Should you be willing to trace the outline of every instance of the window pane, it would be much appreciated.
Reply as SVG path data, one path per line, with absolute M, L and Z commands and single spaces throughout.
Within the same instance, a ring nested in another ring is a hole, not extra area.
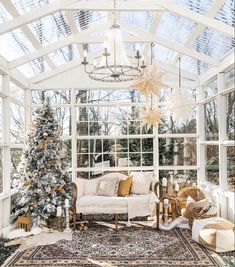
M 170 166 L 181 166 L 196 165 L 197 163 L 196 141 L 196 138 L 188 138 L 184 137 L 186 138 L 159 138 L 159 161 L 160 165 L 165 166 L 169 165 Z
M 235 140 L 235 93 L 234 91 L 226 95 L 226 107 L 227 125 L 226 129 L 227 131 L 227 139 L 230 140 Z
M 229 71 L 225 73 L 225 88 L 228 89 L 226 88 L 231 88 L 232 86 L 234 87 L 235 74 L 235 70 L 234 68 Z
M 204 88 L 204 94 L 205 98 L 212 96 L 215 96 L 213 95 L 217 94 L 218 90 L 218 82 L 217 78 L 215 78 L 207 84 Z
M 69 104 L 70 102 L 70 90 L 58 90 L 38 91 L 34 91 L 33 89 L 32 94 L 32 103 L 35 104 L 43 104 L 45 100 L 47 100 L 48 99 L 50 104 Z
M 23 150 L 19 148 L 12 148 L 10 149 L 11 161 L 11 176 L 12 178 L 14 174 L 17 173 L 17 169 L 19 164 L 21 160 L 22 152 Z
M 235 147 L 227 147 L 227 186 L 229 191 L 231 191 L 235 192 Z
M 65 140 L 62 142 L 62 146 L 64 157 L 64 162 L 70 169 L 72 165 L 71 155 L 72 157 L 71 151 L 72 153 L 71 140 Z
M 11 82 L 10 83 L 10 95 L 15 98 L 20 99 L 18 100 L 24 101 L 25 95 L 25 91 L 21 88 L 19 87 L 15 84 Z
M 93 153 L 102 153 L 102 140 L 100 139 L 91 139 L 90 142 L 90 152 Z
M 218 107 L 217 100 L 213 100 L 205 104 L 204 108 L 205 110 L 205 136 L 206 140 L 210 141 L 213 140 L 218 140 Z
M 57 108 L 53 108 L 55 116 L 55 118 L 59 124 L 61 128 L 61 135 L 71 135 L 71 109 L 68 107 L 59 107 Z
M 0 148 L 0 193 L 4 192 L 3 191 L 3 154 L 2 156 L 3 152 L 2 148 Z
M 130 138 L 129 141 L 129 151 L 132 152 L 139 152 L 141 151 L 140 146 L 141 148 L 140 143 L 140 139 L 136 138 Z
M 164 177 L 165 177 L 170 181 L 174 183 L 176 183 L 176 182 L 180 184 L 180 189 L 184 187 L 185 187 L 186 184 L 195 185 L 197 184 L 197 171 L 195 170 L 160 170 L 159 175 L 160 180 Z
M 25 125 L 24 108 L 21 106 L 17 105 L 13 103 L 10 103 L 10 141 L 14 143 L 22 143 L 24 142 L 25 130 Z
M 153 153 L 145 153 L 143 154 L 142 155 L 142 166 L 151 166 L 155 165 L 153 163 Z
M 219 185 L 219 147 L 216 145 L 207 145 L 206 148 L 206 179 L 210 182 L 214 184 Z
M 163 115 L 162 118 L 161 117 L 163 123 L 161 124 L 159 124 L 158 130 L 159 134 L 163 134 L 180 133 L 196 133 L 196 109 L 194 108 L 191 116 L 186 121 L 182 122 L 178 122 L 173 120 L 172 116 Z

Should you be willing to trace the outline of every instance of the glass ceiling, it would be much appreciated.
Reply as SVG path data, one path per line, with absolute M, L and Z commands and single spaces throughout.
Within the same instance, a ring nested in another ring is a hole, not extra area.
M 74 26 L 69 24 L 66 11 L 60 10 L 52 14 L 41 18 L 27 25 L 27 33 L 24 28 L 18 28 L 0 36 L 0 54 L 10 62 L 35 51 L 41 47 L 45 47 L 49 45 L 65 39 L 74 33 L 83 31 L 99 23 L 107 21 L 107 12 L 103 11 L 72 11 L 70 19 L 74 20 Z M 165 40 L 182 46 L 186 45 L 192 34 L 197 28 L 198 24 L 188 19 L 179 16 L 171 12 L 137 12 L 123 11 L 118 15 L 121 21 L 140 29 L 155 34 Z M 75 44 L 70 44 L 58 50 L 51 52 L 46 56 L 36 59 L 16 68 L 29 79 L 41 73 L 49 70 L 53 65 L 57 67 L 71 61 L 79 58 L 78 46 Z M 219 32 L 205 27 L 197 37 L 191 47 L 192 51 L 196 51 L 218 60 L 222 59 L 235 45 L 234 39 Z M 171 0 L 172 4 L 177 4 L 200 14 L 206 15 L 215 4 L 215 0 L 202 1 L 200 0 Z M 51 3 L 56 0 L 9 0 L 15 7 L 20 16 L 21 15 Z M 214 18 L 223 22 L 231 26 L 235 25 L 234 10 L 234 0 L 226 0 L 219 10 L 214 14 Z M 182 68 L 188 71 L 199 75 L 212 66 L 188 56 L 184 55 L 182 58 Z M 175 60 L 178 52 L 156 44 L 154 48 L 154 57 L 167 64 L 177 64 Z M 12 16 L 6 6 L 0 3 L 0 24 L 11 20 Z M 92 52 L 102 49 L 102 44 L 90 43 L 87 51 Z M 159 23 L 157 29 L 153 29 L 152 26 L 155 16 L 159 16 Z M 127 49 L 132 50 L 135 48 L 135 44 L 124 44 Z M 93 32 L 92 34 L 102 35 L 105 32 Z M 30 36 L 31 32 L 36 39 L 30 41 Z M 123 36 L 130 34 L 123 28 Z M 140 43 L 141 51 L 146 44 Z M 76 25 L 76 32 L 72 32 L 72 28 Z

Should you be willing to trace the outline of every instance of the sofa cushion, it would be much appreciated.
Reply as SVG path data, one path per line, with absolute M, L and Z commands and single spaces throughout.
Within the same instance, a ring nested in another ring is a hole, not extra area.
M 78 207 L 94 207 L 94 213 L 95 211 L 95 207 L 127 207 L 128 203 L 128 199 L 124 197 L 120 197 L 114 196 L 115 197 L 101 196 L 82 196 L 77 202 Z
M 144 172 L 132 172 L 131 175 L 133 176 L 132 181 L 131 193 L 134 194 L 149 194 L 150 190 L 151 183 L 153 179 L 153 173 L 151 176 L 148 171 L 147 173 Z
M 119 180 L 118 191 L 118 196 L 120 196 L 124 197 L 129 195 L 130 193 L 131 186 L 132 184 L 132 176 L 131 176 L 127 177 L 127 178 L 120 181 Z
M 117 195 L 117 191 L 119 179 L 117 177 L 109 178 L 103 178 L 103 176 L 100 180 L 98 187 L 97 194 L 97 195 L 104 196 L 115 196 Z
M 93 179 L 91 180 L 84 180 L 84 195 L 97 195 L 97 191 L 99 180 L 100 179 Z

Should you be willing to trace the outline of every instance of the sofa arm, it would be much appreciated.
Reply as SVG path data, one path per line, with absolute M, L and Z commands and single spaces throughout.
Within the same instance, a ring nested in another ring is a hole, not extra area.
M 78 194 L 78 191 L 76 183 L 72 182 L 71 184 L 72 190 L 72 208 L 76 207 L 76 203 Z
M 154 181 L 153 183 L 152 181 L 151 189 L 159 199 L 160 197 L 160 182 L 158 181 Z

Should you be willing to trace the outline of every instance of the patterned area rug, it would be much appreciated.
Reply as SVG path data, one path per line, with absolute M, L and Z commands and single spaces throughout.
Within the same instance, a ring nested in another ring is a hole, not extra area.
M 105 267 L 122 267 L 133 266 L 144 267 L 148 266 L 152 267 L 161 266 L 196 266 L 200 267 L 219 266 L 224 266 L 221 260 L 216 253 L 211 253 L 193 241 L 189 230 L 177 228 L 169 232 L 155 230 L 150 228 L 141 226 L 137 223 L 130 228 L 123 227 L 116 231 L 107 223 L 102 225 L 93 223 L 87 231 L 75 231 L 73 235 L 73 241 L 68 241 L 62 240 L 53 245 L 44 246 L 40 246 L 21 252 L 16 253 L 8 262 L 5 266 L 25 267 L 28 266 L 55 266 L 59 267 L 65 266 L 96 267 L 100 266 Z

